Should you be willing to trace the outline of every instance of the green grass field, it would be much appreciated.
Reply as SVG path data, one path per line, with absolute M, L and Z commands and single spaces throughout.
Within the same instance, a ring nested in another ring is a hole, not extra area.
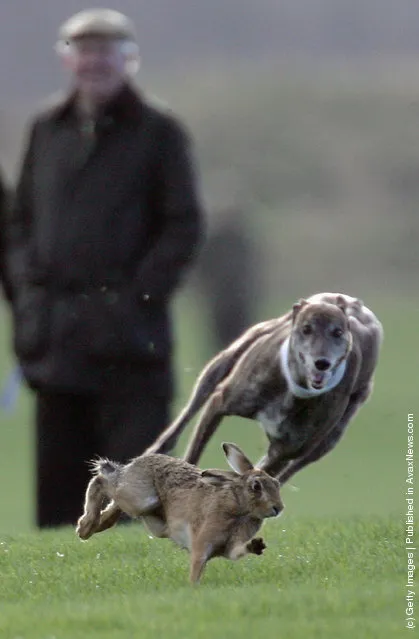
M 188 639 L 232 638 L 271 636 L 293 639 L 309 638 L 392 639 L 404 636 L 403 598 L 404 568 L 399 544 L 400 530 L 397 519 L 369 517 L 353 518 L 349 521 L 332 518 L 318 520 L 285 515 L 280 519 L 266 523 L 264 533 L 268 546 L 263 557 L 250 557 L 235 563 L 220 559 L 210 562 L 198 588 L 188 585 L 188 555 L 165 540 L 148 539 L 141 527 L 134 525 L 109 531 L 82 543 L 69 531 L 5 537 L 0 546 L 1 596 L 0 636 L 6 639 L 116 639 L 128 637 Z
M 31 397 L 22 390 L 17 410 L 12 415 L 0 414 L 0 636 L 9 639 L 115 638 L 132 636 L 190 638 L 258 636 L 263 633 L 288 638 L 395 638 L 405 636 L 405 568 L 404 532 L 407 414 L 414 412 L 417 365 L 412 345 L 416 343 L 417 313 L 413 300 L 368 300 L 385 325 L 385 341 L 372 398 L 353 421 L 345 438 L 330 455 L 301 473 L 282 493 L 286 507 L 283 517 L 265 524 L 264 535 L 269 546 L 263 558 L 251 557 L 236 563 L 216 560 L 210 563 L 200 587 L 192 590 L 188 584 L 188 556 L 165 540 L 150 540 L 139 525 L 119 527 L 82 544 L 71 530 L 38 533 L 32 530 Z M 185 400 L 208 354 L 198 330 L 200 311 L 184 298 L 177 307 L 179 334 L 178 358 L 179 388 L 174 413 Z M 202 465 L 226 467 L 219 443 L 223 440 L 237 441 L 255 461 L 264 452 L 265 440 L 261 430 L 252 421 L 226 419 L 204 456 Z M 0 381 L 4 381 L 11 362 L 7 352 L 7 330 L 2 331 Z M 281 313 L 290 304 L 288 299 L 275 312 Z

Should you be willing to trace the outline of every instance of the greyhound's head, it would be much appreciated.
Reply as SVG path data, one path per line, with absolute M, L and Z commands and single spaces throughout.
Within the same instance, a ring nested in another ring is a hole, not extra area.
M 301 300 L 293 306 L 292 329 L 290 339 L 290 346 L 299 379 L 304 382 L 308 389 L 320 390 L 328 385 L 340 364 L 347 358 L 352 346 L 352 335 L 350 330 L 346 299 L 338 296 L 336 304 L 323 302 L 311 303 L 305 300 Z

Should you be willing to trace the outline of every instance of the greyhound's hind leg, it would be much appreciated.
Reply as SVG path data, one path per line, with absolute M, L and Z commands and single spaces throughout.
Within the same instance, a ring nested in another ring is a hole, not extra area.
M 184 456 L 184 460 L 192 464 L 197 464 L 208 442 L 224 417 L 222 393 L 218 390 L 212 397 L 204 411 L 201 418 L 196 426 L 191 438 Z

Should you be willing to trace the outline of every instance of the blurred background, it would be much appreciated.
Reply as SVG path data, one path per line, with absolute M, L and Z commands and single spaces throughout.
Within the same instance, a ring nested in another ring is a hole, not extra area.
M 142 88 L 167 103 L 184 118 L 195 138 L 208 214 L 208 243 L 176 301 L 178 389 L 173 415 L 181 408 L 205 362 L 250 324 L 282 314 L 296 299 L 321 291 L 341 291 L 362 298 L 384 323 L 385 341 L 372 398 L 353 421 L 345 438 L 329 456 L 300 473 L 283 492 L 288 513 L 327 515 L 403 513 L 407 414 L 415 411 L 418 351 L 419 121 L 419 4 L 413 0 L 216 0 L 201 3 L 190 0 L 116 0 L 112 6 L 132 16 L 139 30 L 143 66 L 138 79 Z M 66 17 L 87 6 L 76 0 L 15 0 L 0 6 L 0 165 L 11 187 L 15 183 L 27 116 L 49 94 L 67 85 L 53 50 L 58 26 Z M 0 532 L 20 532 L 32 526 L 32 406 L 30 393 L 21 388 L 15 406 L 0 408 Z M 202 460 L 202 465 L 225 466 L 219 445 L 225 438 L 238 442 L 255 461 L 263 454 L 266 443 L 263 433 L 253 421 L 226 419 Z M 0 386 L 6 383 L 14 364 L 10 349 L 10 317 L 5 304 L 0 305 Z

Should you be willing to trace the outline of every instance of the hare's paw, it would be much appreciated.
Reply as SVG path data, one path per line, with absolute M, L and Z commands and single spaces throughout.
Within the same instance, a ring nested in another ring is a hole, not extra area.
M 266 545 L 263 539 L 264 538 L 253 538 L 252 540 L 248 542 L 247 547 L 248 552 L 254 554 L 258 555 L 262 555 L 267 546 Z
M 80 517 L 78 521 L 76 529 L 76 533 L 82 540 L 86 540 L 92 536 L 96 530 L 96 520 L 91 517 L 85 515 Z

